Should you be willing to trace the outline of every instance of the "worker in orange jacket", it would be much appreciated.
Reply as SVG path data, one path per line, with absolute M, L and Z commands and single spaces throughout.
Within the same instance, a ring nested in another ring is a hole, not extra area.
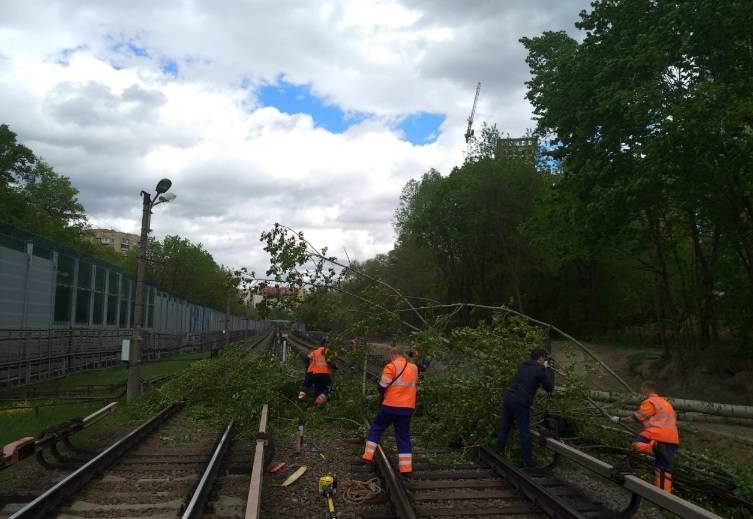
M 611 418 L 615 423 L 633 420 L 642 425 L 643 429 L 632 444 L 633 451 L 655 457 L 655 485 L 670 493 L 672 486 L 672 473 L 671 464 L 679 445 L 679 437 L 677 425 L 676 414 L 671 404 L 665 399 L 658 395 L 654 383 L 646 380 L 641 386 L 641 392 L 644 398 L 639 407 L 632 416 L 619 418 L 615 416 Z
M 416 365 L 406 359 L 400 346 L 393 346 L 390 351 L 390 360 L 383 369 L 378 386 L 378 390 L 383 397 L 380 408 L 368 431 L 365 449 L 362 458 L 368 462 L 373 461 L 377 445 L 383 433 L 390 425 L 394 425 L 398 454 L 398 465 L 400 473 L 404 475 L 412 472 L 412 450 L 410 438 L 410 427 L 411 417 L 416 406 L 416 397 L 418 377 L 418 369 Z
M 326 341 L 322 339 L 319 346 L 309 353 L 306 358 L 307 371 L 304 380 L 303 389 L 298 396 L 299 400 L 305 399 L 307 390 L 312 386 L 314 387 L 315 401 L 315 406 L 322 406 L 328 398 L 332 382 L 331 373 L 332 369 L 327 357 L 330 353 L 326 346 Z

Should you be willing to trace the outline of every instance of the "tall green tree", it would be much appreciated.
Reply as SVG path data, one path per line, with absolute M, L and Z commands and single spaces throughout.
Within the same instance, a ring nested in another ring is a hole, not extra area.
M 71 183 L 69 178 L 56 173 L 51 166 L 36 156 L 29 148 L 18 142 L 16 134 L 6 125 L 0 125 L 0 203 L 3 207 L 0 217 L 1 221 L 44 236 L 71 246 L 81 242 L 87 227 L 85 210 L 78 200 L 78 191 Z
M 164 290 L 194 302 L 207 305 L 221 311 L 229 307 L 231 313 L 246 313 L 246 309 L 241 300 L 242 296 L 239 289 L 241 278 L 239 274 L 218 264 L 202 244 L 194 244 L 189 240 L 176 235 L 167 235 L 162 242 L 150 239 L 147 254 L 147 276 Z M 135 262 L 137 257 L 131 256 L 130 261 Z
M 753 304 L 753 173 L 749 159 L 753 150 L 753 60 L 750 31 L 753 14 L 746 2 L 702 0 L 676 3 L 598 0 L 590 12 L 582 12 L 577 27 L 586 32 L 580 44 L 563 33 L 549 32 L 534 38 L 523 38 L 532 75 L 527 95 L 538 118 L 538 133 L 552 138 L 559 146 L 556 155 L 563 160 L 563 172 L 557 188 L 568 194 L 560 199 L 580 214 L 585 238 L 592 253 L 608 246 L 635 260 L 636 267 L 650 272 L 655 286 L 654 315 L 664 342 L 718 347 L 722 322 L 731 323 L 743 338 L 753 315 L 736 315 L 732 310 L 721 316 L 723 309 Z
M 405 186 L 395 220 L 400 243 L 420 243 L 428 249 L 444 283 L 442 298 L 445 302 L 472 301 L 484 304 L 511 304 L 522 311 L 534 298 L 531 280 L 538 269 L 538 251 L 531 246 L 521 227 L 533 214 L 536 201 L 546 190 L 548 173 L 538 171 L 531 160 L 499 160 L 493 155 L 500 134 L 492 127 L 482 132 L 482 138 L 463 166 L 455 169 L 446 177 L 432 169 L 418 181 L 411 181 Z

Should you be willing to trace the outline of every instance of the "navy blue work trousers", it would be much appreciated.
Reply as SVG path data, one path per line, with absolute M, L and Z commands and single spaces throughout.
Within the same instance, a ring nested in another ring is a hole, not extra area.
M 381 437 L 385 430 L 392 424 L 394 425 L 397 448 L 399 454 L 409 454 L 412 452 L 410 436 L 410 427 L 412 410 L 404 408 L 399 408 L 391 409 L 385 406 L 380 406 L 379 412 L 372 422 L 367 434 L 367 440 L 375 443 L 379 443 Z
M 322 394 L 329 396 L 332 380 L 329 374 L 316 374 L 307 372 L 305 376 L 303 387 L 304 391 L 308 390 L 312 385 L 314 388 L 314 396 L 316 397 Z
M 513 423 L 515 423 L 519 432 L 521 451 L 524 465 L 528 466 L 532 465 L 530 428 L 530 405 L 523 401 L 513 395 L 505 395 L 503 403 L 503 408 L 497 445 L 498 452 L 503 452 L 506 444 L 508 435 Z

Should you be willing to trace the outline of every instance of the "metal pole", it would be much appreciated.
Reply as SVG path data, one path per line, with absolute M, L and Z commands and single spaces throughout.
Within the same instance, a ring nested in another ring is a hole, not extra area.
M 150 194 L 142 191 L 143 204 L 142 217 L 142 224 L 139 248 L 133 321 L 133 330 L 129 353 L 129 361 L 127 387 L 127 401 L 130 402 L 140 394 L 139 365 L 139 360 L 142 338 L 143 304 L 145 268 L 145 260 L 150 221 L 152 203 Z

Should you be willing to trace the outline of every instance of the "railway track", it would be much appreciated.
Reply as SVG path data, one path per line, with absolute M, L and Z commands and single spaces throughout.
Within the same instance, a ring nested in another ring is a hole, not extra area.
M 393 509 L 390 513 L 379 512 L 362 514 L 363 519 L 386 519 L 392 517 L 403 519 L 429 518 L 472 517 L 480 518 L 543 517 L 578 519 L 616 517 L 626 518 L 635 515 L 643 499 L 682 518 L 721 519 L 716 514 L 657 488 L 631 474 L 620 473 L 618 469 L 571 446 L 531 431 L 542 446 L 553 452 L 554 458 L 550 466 L 526 470 L 517 468 L 491 449 L 484 447 L 477 449 L 470 464 L 439 468 L 426 463 L 414 463 L 414 471 L 409 479 L 399 476 L 381 446 L 377 447 L 374 465 L 383 484 L 388 490 Z M 585 469 L 624 488 L 631 497 L 623 510 L 611 510 L 587 498 L 581 490 L 554 476 L 551 470 L 560 458 L 566 458 Z M 315 347 L 298 338 L 293 338 L 291 343 L 303 352 Z M 379 378 L 379 369 L 369 365 L 367 374 L 374 379 Z
M 188 420 L 178 405 L 171 405 L 96 456 L 12 514 L 11 519 L 42 517 L 97 517 L 176 516 L 188 507 L 198 482 L 203 478 L 204 469 L 217 454 L 215 447 L 226 446 L 231 424 L 219 436 L 207 430 L 201 430 Z
M 155 517 L 244 517 L 250 469 L 251 442 L 233 438 L 233 422 L 218 432 L 200 426 L 186 417 L 179 405 L 174 403 L 78 467 L 64 478 L 37 496 L 4 496 L 0 518 L 65 517 L 69 518 L 150 516 Z M 268 346 L 273 334 L 269 333 L 245 341 L 250 352 Z
M 439 518 L 472 517 L 484 519 L 534 517 L 585 518 L 615 516 L 613 512 L 585 498 L 579 490 L 562 481 L 550 476 L 526 474 L 492 453 L 480 453 L 478 461 L 461 465 L 447 466 L 434 466 L 425 462 L 418 462 L 411 477 L 407 479 L 394 475 L 394 467 L 385 467 L 385 462 L 378 462 L 377 467 L 382 479 L 388 482 L 395 512 L 391 517 L 410 518 Z M 364 519 L 387 519 L 387 514 L 364 514 Z
M 171 405 L 110 446 L 40 495 L 10 511 L 12 519 L 39 517 L 87 518 L 92 517 L 138 517 L 231 518 L 286 517 L 275 513 L 277 504 L 267 503 L 266 513 L 262 505 L 262 481 L 270 438 L 267 431 L 268 407 L 262 409 L 259 432 L 255 440 L 234 440 L 232 421 L 219 431 L 202 427 L 189 420 L 178 405 Z M 719 519 L 714 514 L 654 487 L 632 475 L 618 474 L 615 468 L 557 440 L 537 436 L 541 445 L 553 452 L 555 458 L 566 457 L 591 471 L 624 487 L 632 497 L 623 511 L 610 510 L 584 497 L 580 490 L 557 478 L 545 467 L 534 471 L 519 469 L 488 448 L 479 448 L 467 463 L 448 466 L 440 466 L 418 459 L 409 478 L 401 477 L 380 445 L 377 449 L 374 465 L 351 465 L 351 476 L 366 480 L 377 475 L 389 501 L 382 504 L 350 507 L 347 517 L 370 519 L 402 519 L 472 517 L 482 519 L 545 517 L 576 519 L 603 517 L 630 517 L 645 499 L 684 518 Z M 307 517 L 322 517 L 322 508 L 297 510 Z M 248 342 L 249 351 L 269 341 L 269 335 Z M 305 353 L 311 346 L 294 339 L 291 344 Z M 375 369 L 370 368 L 372 376 L 379 375 Z
M 261 335 L 262 336 L 257 336 L 247 339 L 244 343 L 247 348 L 250 352 L 256 352 L 264 350 L 268 350 L 271 346 L 273 341 L 274 336 L 274 332 L 268 332 Z

